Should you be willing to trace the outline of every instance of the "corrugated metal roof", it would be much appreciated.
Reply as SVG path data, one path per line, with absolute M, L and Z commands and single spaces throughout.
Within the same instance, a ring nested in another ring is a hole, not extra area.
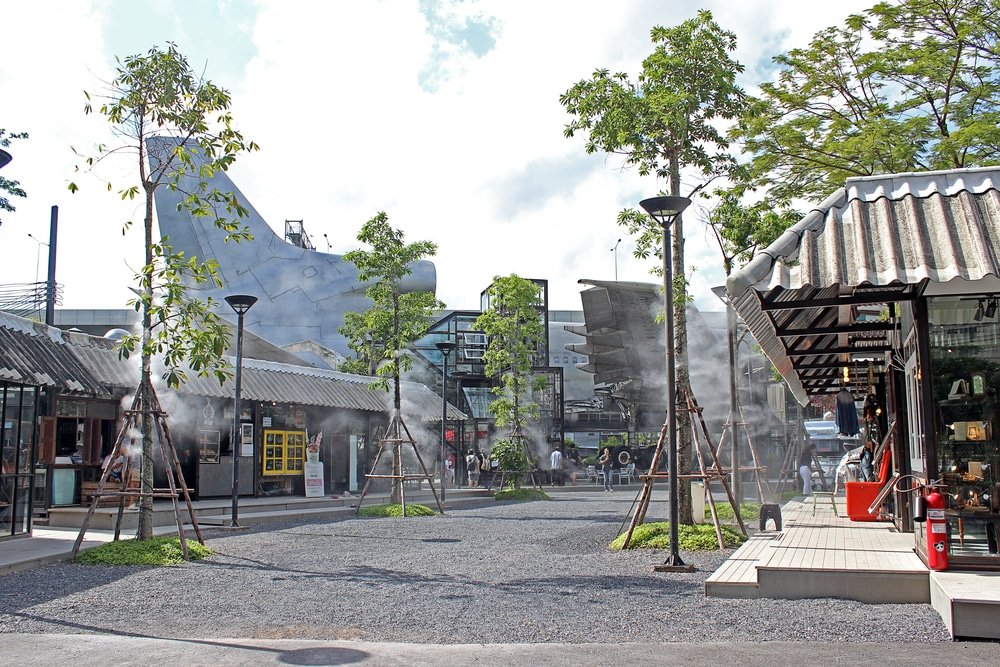
M 137 361 L 119 359 L 114 340 L 60 330 L 0 311 L 0 379 L 55 388 L 62 392 L 110 396 L 135 389 L 138 378 Z M 371 378 L 304 366 L 244 358 L 241 393 L 245 399 L 377 412 L 384 412 L 391 407 L 391 394 L 368 389 Z M 403 381 L 402 386 L 403 411 L 405 416 L 428 421 L 440 420 L 442 409 L 441 398 L 424 384 Z M 189 371 L 189 381 L 177 390 L 179 394 L 226 398 L 234 397 L 235 389 L 233 378 L 221 385 L 214 377 L 200 377 Z M 459 420 L 468 418 L 459 410 L 448 403 L 448 419 Z M 230 364 L 235 364 L 235 358 L 229 357 Z
M 31 385 L 55 388 L 62 392 L 89 394 L 106 396 L 110 395 L 107 387 L 74 352 L 75 345 L 88 336 L 66 332 L 4 312 L 0 311 L 0 379 Z
M 945 282 L 957 278 L 974 281 L 1000 272 L 1000 168 L 981 168 L 932 172 L 899 174 L 852 179 L 756 256 L 742 269 L 733 273 L 727 281 L 727 294 L 741 317 L 801 404 L 808 402 L 808 376 L 799 372 L 789 353 L 791 345 L 777 333 L 802 329 L 799 346 L 814 346 L 816 356 L 837 349 L 835 337 L 804 337 L 810 328 L 828 330 L 843 321 L 844 313 L 834 302 L 850 295 L 854 303 L 863 302 L 867 293 L 873 303 L 912 296 L 926 281 Z M 853 336 L 852 348 L 864 355 L 866 346 L 879 350 L 887 336 L 870 333 Z M 809 308 L 797 307 L 793 315 L 779 315 L 782 304 L 802 303 L 805 299 L 826 305 Z M 898 288 L 894 298 L 890 288 Z
M 311 367 L 249 359 L 243 359 L 241 396 L 256 401 L 273 401 L 305 405 L 324 406 L 383 413 L 391 407 L 392 393 L 368 389 L 372 378 Z M 440 420 L 442 405 L 440 396 L 423 384 L 403 381 L 401 387 L 404 414 L 428 421 Z M 192 377 L 178 393 L 223 398 L 232 397 L 235 391 L 233 378 L 221 385 L 213 378 Z M 467 419 L 466 415 L 449 403 L 448 420 Z M 236 359 L 230 358 L 230 362 L 234 364 Z

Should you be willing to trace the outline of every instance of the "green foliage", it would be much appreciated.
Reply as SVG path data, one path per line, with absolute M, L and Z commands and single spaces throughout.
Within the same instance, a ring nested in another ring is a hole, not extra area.
M 752 157 L 744 184 L 763 189 L 777 202 L 798 198 L 821 199 L 842 186 L 846 177 L 1000 164 L 1000 80 L 998 76 L 1000 19 L 995 0 L 903 0 L 897 3 L 880 2 L 861 14 L 849 16 L 842 26 L 828 28 L 816 34 L 810 44 L 773 58 L 780 69 L 777 79 L 761 85 L 761 93 L 730 134 Z
M 713 194 L 717 199 L 717 203 L 708 215 L 708 223 L 715 234 L 724 258 L 724 270 L 726 275 L 730 274 L 735 265 L 746 263 L 761 248 L 765 248 L 778 238 L 787 228 L 799 220 L 801 216 L 797 211 L 787 206 L 775 207 L 764 201 L 748 204 L 742 198 L 743 190 L 739 187 L 718 189 Z
M 240 153 L 258 150 L 258 146 L 235 129 L 229 109 L 231 100 L 227 91 L 196 75 L 172 42 L 164 50 L 154 47 L 145 54 L 118 59 L 117 73 L 97 111 L 108 120 L 121 144 L 116 146 L 97 145 L 95 155 L 82 155 L 85 170 L 94 173 L 94 168 L 112 155 L 135 154 L 138 179 L 117 189 L 121 200 L 131 200 L 143 194 L 145 260 L 136 275 L 141 291 L 129 304 L 142 314 L 142 335 L 126 337 L 119 342 L 119 353 L 127 358 L 138 350 L 142 357 L 144 382 L 148 376 L 151 356 L 160 355 L 165 363 L 164 379 L 173 387 L 186 381 L 186 367 L 202 376 L 214 376 L 222 383 L 232 376 L 231 368 L 222 355 L 229 342 L 228 326 L 216 313 L 216 302 L 188 296 L 187 287 L 202 284 L 222 285 L 217 265 L 173 251 L 167 238 L 153 239 L 153 202 L 156 191 L 162 187 L 183 193 L 181 208 L 196 217 L 207 217 L 233 241 L 240 242 L 252 239 L 241 219 L 249 212 L 233 192 L 223 192 L 211 186 L 210 179 L 218 172 L 228 170 Z M 85 114 L 94 113 L 91 95 L 86 93 Z M 154 137 L 164 139 L 163 144 L 149 144 Z M 131 228 L 132 221 L 125 221 L 123 231 Z M 69 190 L 76 192 L 77 183 L 70 183 Z M 112 183 L 105 182 L 109 192 L 115 189 Z
M 745 522 L 759 519 L 760 507 L 759 503 L 749 502 L 742 502 L 740 505 L 740 513 L 742 518 Z M 720 520 L 735 520 L 735 516 L 731 505 L 727 502 L 716 502 L 716 510 Z M 706 502 L 705 515 L 706 520 L 711 520 L 711 510 Z
M 88 565 L 128 566 L 133 565 L 151 566 L 180 564 L 184 562 L 179 537 L 158 537 L 145 540 L 124 540 L 109 542 L 98 547 L 79 552 L 75 562 Z M 212 555 L 213 551 L 195 540 L 187 539 L 186 543 L 190 560 L 200 560 Z
M 523 472 L 528 470 L 529 466 L 529 462 L 526 455 L 524 441 L 520 438 L 500 438 L 493 442 L 491 450 L 491 458 L 499 462 L 499 469 L 510 472 Z
M 492 390 L 495 397 L 488 408 L 499 428 L 511 424 L 511 433 L 520 433 L 529 420 L 538 420 L 539 406 L 529 398 L 529 392 L 540 391 L 548 384 L 544 376 L 532 377 L 531 370 L 545 341 L 545 334 L 543 316 L 539 311 L 542 302 L 539 284 L 512 274 L 505 277 L 496 276 L 488 290 L 489 306 L 473 323 L 473 328 L 489 336 L 489 343 L 483 358 L 485 364 L 484 373 L 491 378 L 500 377 L 500 383 Z
M 629 543 L 629 549 L 660 549 L 665 550 L 670 548 L 670 522 L 652 522 L 637 526 Z M 679 549 L 687 551 L 706 550 L 718 550 L 718 544 L 714 526 L 710 524 L 678 525 Z M 725 547 L 737 547 L 746 540 L 745 536 L 728 526 L 721 526 Z M 613 550 L 621 550 L 627 533 L 622 533 L 608 546 Z
M 708 10 L 700 10 L 696 17 L 670 28 L 655 26 L 651 31 L 652 52 L 643 62 L 642 71 L 635 83 L 624 73 L 611 74 L 607 69 L 597 69 L 589 79 L 581 80 L 560 96 L 560 102 L 574 118 L 563 131 L 568 138 L 581 131 L 587 133 L 586 153 L 604 152 L 623 156 L 626 165 L 636 166 L 642 175 L 653 174 L 668 181 L 671 195 L 680 195 L 680 171 L 692 167 L 706 181 L 694 189 L 698 191 L 712 178 L 730 173 L 737 165 L 728 150 L 729 140 L 720 129 L 723 122 L 745 114 L 746 94 L 736 83 L 736 78 L 745 68 L 729 56 L 736 48 L 736 35 L 719 27 Z M 636 209 L 628 209 L 619 214 L 618 223 L 636 238 L 635 256 L 643 260 L 651 255 L 662 257 L 662 231 L 658 224 Z M 679 277 L 678 303 L 685 304 L 683 244 L 674 251 L 674 275 Z M 676 220 L 677 236 L 684 238 L 680 219 Z
M 26 193 L 20 186 L 19 181 L 0 176 L 0 210 L 13 212 L 17 209 L 11 203 L 9 198 L 1 193 L 6 193 L 13 197 L 26 197 Z M 4 128 L 0 128 L 0 148 L 8 148 L 13 140 L 28 138 L 28 134 L 14 132 L 8 133 Z
M 379 504 L 360 508 L 359 516 L 376 518 L 381 517 L 403 518 L 403 504 Z M 418 517 L 433 516 L 437 514 L 433 509 L 423 505 L 411 503 L 406 503 L 405 517 Z
M 494 499 L 498 501 L 522 501 L 545 500 L 551 500 L 551 497 L 543 491 L 534 488 L 518 487 L 507 487 L 494 493 Z
M 437 245 L 427 240 L 404 245 L 404 232 L 390 227 L 386 212 L 380 212 L 362 226 L 357 238 L 371 247 L 370 251 L 356 250 L 345 253 L 344 258 L 357 266 L 359 282 L 369 282 L 364 294 L 372 301 L 372 307 L 361 313 L 346 313 L 344 325 L 337 331 L 347 338 L 349 347 L 357 353 L 358 359 L 339 367 L 346 372 L 358 372 L 379 377 L 370 386 L 374 389 L 389 390 L 389 381 L 393 380 L 396 393 L 396 405 L 399 406 L 399 375 L 412 367 L 412 358 L 403 351 L 426 334 L 434 311 L 445 306 L 430 291 L 402 292 L 401 281 L 412 272 L 411 264 L 436 253 Z

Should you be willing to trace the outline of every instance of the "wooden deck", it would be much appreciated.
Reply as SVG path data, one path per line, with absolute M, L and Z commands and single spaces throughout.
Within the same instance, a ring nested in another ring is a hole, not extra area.
M 762 597 L 771 598 L 834 597 L 870 602 L 930 602 L 928 571 L 913 550 L 913 535 L 900 533 L 888 522 L 853 522 L 846 518 L 843 498 L 835 498 L 837 515 L 828 498 L 821 498 L 814 506 L 812 501 L 790 501 L 782 507 L 783 531 L 763 531 L 754 535 L 705 581 L 705 589 L 708 596 L 748 598 Z

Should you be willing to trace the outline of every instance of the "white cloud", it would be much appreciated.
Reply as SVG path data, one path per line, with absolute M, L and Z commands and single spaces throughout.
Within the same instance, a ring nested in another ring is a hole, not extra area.
M 262 146 L 261 152 L 242 157 L 231 173 L 250 201 L 279 232 L 285 219 L 302 219 L 319 247 L 326 232 L 336 253 L 353 248 L 360 225 L 381 209 L 412 240 L 436 241 L 439 295 L 451 308 L 473 308 L 494 275 L 511 273 L 549 279 L 552 308 L 579 309 L 579 278 L 614 278 L 614 243 L 619 237 L 618 278 L 654 282 L 648 271 L 656 260 L 634 260 L 632 241 L 614 224 L 618 211 L 663 187 L 652 178 L 621 170 L 620 158 L 584 155 L 582 138 L 566 139 L 562 133 L 567 119 L 558 95 L 599 66 L 636 74 L 649 48 L 649 30 L 654 24 L 673 25 L 695 14 L 695 4 L 631 0 L 623 3 L 496 0 L 437 4 L 447 24 L 431 26 L 418 1 L 320 3 L 284 1 L 223 4 L 225 12 L 248 29 L 252 43 L 238 46 L 256 55 L 234 79 L 220 79 L 209 61 L 207 75 L 232 91 L 237 125 Z M 2 127 L 31 132 L 31 140 L 14 145 L 15 160 L 3 174 L 20 180 L 30 194 L 0 228 L 0 283 L 33 281 L 37 246 L 25 233 L 47 238 L 48 206 L 61 204 L 59 274 L 68 307 L 121 307 L 127 297 L 125 261 L 138 261 L 136 233 L 123 240 L 119 224 L 131 211 L 91 181 L 83 193 L 70 197 L 64 190 L 75 162 L 67 146 L 86 147 L 104 138 L 100 119 L 83 116 L 81 91 L 109 78 L 113 60 L 104 40 L 107 3 L 35 3 L 17 3 L 6 9 L 6 23 L 24 28 L 6 31 L 0 62 L 0 79 L 5 82 Z M 719 24 L 738 32 L 741 59 L 750 69 L 782 48 L 804 43 L 818 29 L 841 20 L 855 3 L 819 6 L 783 0 L 775 2 L 709 3 Z M 691 280 L 700 294 L 721 280 L 713 239 L 693 220 L 688 220 L 688 262 L 701 268 Z M 454 35 L 467 19 L 483 22 L 496 43 L 481 57 Z M 184 16 L 159 6 L 156 21 L 142 27 L 159 45 L 184 29 Z M 718 308 L 710 293 L 698 305 Z

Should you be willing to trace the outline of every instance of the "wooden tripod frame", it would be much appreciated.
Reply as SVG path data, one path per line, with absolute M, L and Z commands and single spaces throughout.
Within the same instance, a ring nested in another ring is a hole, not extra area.
M 409 480 L 427 480 L 440 513 L 444 515 L 444 510 L 433 481 L 433 476 L 426 467 L 413 438 L 397 410 L 394 410 L 384 437 L 379 440 L 379 445 L 370 471 L 366 476 L 366 481 L 356 507 L 355 515 L 359 514 L 373 479 L 390 479 L 394 488 L 398 484 L 400 502 L 404 518 L 406 513 L 405 482 Z M 405 474 L 402 469 L 402 445 L 407 442 L 412 448 L 422 472 L 414 474 Z M 377 474 L 378 465 L 387 446 L 392 450 L 392 474 Z M 442 485 L 444 481 L 444 471 L 442 471 Z M 404 432 L 407 438 L 401 437 Z
M 182 473 L 176 451 L 169 433 L 166 414 L 162 410 L 154 388 L 148 384 L 149 408 L 145 411 L 141 409 L 142 386 L 137 390 L 129 409 L 124 412 L 125 418 L 108 463 L 103 469 L 101 477 L 72 549 L 71 558 L 76 558 L 94 514 L 102 498 L 113 497 L 119 500 L 113 540 L 118 541 L 120 537 L 122 520 L 127 498 L 136 497 L 169 498 L 172 502 L 173 513 L 184 560 L 190 560 L 185 533 L 178 502 L 178 492 L 182 495 L 186 504 L 191 524 L 200 543 L 205 544 L 192 504 L 190 494 Z M 140 422 L 139 416 L 151 417 L 156 430 L 155 441 L 164 465 L 168 487 L 145 492 L 127 489 L 132 469 L 132 454 L 136 445 L 135 430 Z M 121 471 L 118 489 L 108 488 L 108 483 L 114 471 Z

